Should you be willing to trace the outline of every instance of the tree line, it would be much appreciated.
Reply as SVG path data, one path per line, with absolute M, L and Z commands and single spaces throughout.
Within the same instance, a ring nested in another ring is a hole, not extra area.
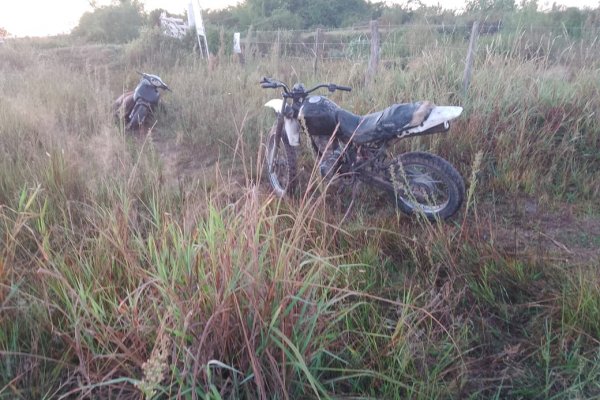
M 426 24 L 467 25 L 475 20 L 502 21 L 504 26 L 525 22 L 539 26 L 556 27 L 575 37 L 589 27 L 598 27 L 600 23 L 600 6 L 592 10 L 554 6 L 550 11 L 540 12 L 537 0 L 505 0 L 468 0 L 464 11 L 448 10 L 438 6 L 426 6 L 419 0 L 407 0 L 403 4 L 388 5 L 383 2 L 359 0 L 246 0 L 237 5 L 220 10 L 205 10 L 204 15 L 209 43 L 218 43 L 222 31 L 226 33 L 269 30 L 290 30 L 324 28 L 341 28 L 359 24 L 366 24 L 373 19 L 378 19 L 382 25 Z M 77 27 L 72 31 L 72 35 L 90 42 L 113 43 L 127 43 L 137 38 L 144 29 L 153 29 L 159 25 L 159 16 L 164 10 L 158 9 L 147 12 L 140 0 L 114 0 L 111 5 L 97 7 L 94 1 L 89 1 L 94 9 L 82 16 Z M 185 9 L 178 17 L 187 18 Z

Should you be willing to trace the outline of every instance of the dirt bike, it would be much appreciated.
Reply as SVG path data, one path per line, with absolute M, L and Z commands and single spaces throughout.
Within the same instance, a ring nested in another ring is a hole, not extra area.
M 263 78 L 260 83 L 262 88 L 283 89 L 281 98 L 269 100 L 265 106 L 275 110 L 277 118 L 267 137 L 266 166 L 269 182 L 277 196 L 282 197 L 292 192 L 297 184 L 297 164 L 301 131 L 307 132 L 313 152 L 317 158 L 320 175 L 325 179 L 344 177 L 343 184 L 352 186 L 352 198 L 349 209 L 353 204 L 357 186 L 361 182 L 382 190 L 402 212 L 409 214 L 422 213 L 429 219 L 447 219 L 459 210 L 465 196 L 465 184 L 460 174 L 449 162 L 438 156 L 427 152 L 409 152 L 398 155 L 393 154 L 392 144 L 399 139 L 449 131 L 450 121 L 462 114 L 462 107 L 436 106 L 427 101 L 393 105 L 381 111 L 362 116 L 356 115 L 343 109 L 327 97 L 309 94 L 324 87 L 331 92 L 352 90 L 351 88 L 332 84 L 320 84 L 306 91 L 303 84 L 297 83 L 291 89 L 284 83 L 271 78 Z
M 138 72 L 141 76 L 140 81 L 134 91 L 130 91 L 122 94 L 113 104 L 113 109 L 116 119 L 124 124 L 126 131 L 132 131 L 136 129 L 141 129 L 147 121 L 147 117 L 154 112 L 159 103 L 160 97 L 159 89 L 171 91 L 171 89 L 156 75 L 149 74 Z

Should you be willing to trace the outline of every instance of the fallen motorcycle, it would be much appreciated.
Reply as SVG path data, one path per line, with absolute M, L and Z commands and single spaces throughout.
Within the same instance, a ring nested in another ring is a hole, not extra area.
M 310 94 L 318 89 L 326 88 L 332 93 L 338 90 L 351 92 L 351 88 L 332 84 L 320 84 L 306 91 L 303 84 L 297 83 L 291 89 L 284 83 L 271 78 L 263 78 L 260 83 L 262 88 L 283 89 L 281 98 L 271 100 L 264 105 L 275 110 L 277 118 L 267 137 L 266 165 L 268 178 L 276 196 L 282 197 L 290 193 L 297 184 L 297 160 L 300 142 L 300 131 L 306 132 L 317 160 L 320 174 L 325 180 L 343 176 L 343 184 L 352 186 L 352 198 L 349 209 L 354 201 L 357 184 L 361 182 L 383 190 L 401 211 L 409 215 L 422 212 L 428 219 L 447 219 L 459 210 L 465 196 L 465 184 L 459 172 L 445 159 L 427 152 L 409 152 L 397 155 L 392 154 L 392 143 L 399 139 L 449 131 L 450 121 L 462 114 L 462 108 L 453 106 L 436 106 L 426 101 L 393 105 L 381 111 L 362 116 L 356 115 L 343 109 L 326 97 Z
M 113 104 L 113 111 L 116 119 L 123 124 L 127 131 L 141 130 L 147 122 L 148 116 L 154 113 L 159 103 L 160 97 L 159 89 L 171 91 L 169 87 L 163 82 L 159 76 L 155 75 L 138 72 L 141 76 L 140 81 L 134 91 L 124 92 Z

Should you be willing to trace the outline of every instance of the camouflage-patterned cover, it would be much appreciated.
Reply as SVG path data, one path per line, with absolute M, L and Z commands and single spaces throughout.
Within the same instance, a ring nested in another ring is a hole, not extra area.
M 338 118 L 343 136 L 350 138 L 355 142 L 360 144 L 380 140 L 385 140 L 393 138 L 403 131 L 420 125 L 426 120 L 435 104 L 427 101 L 413 103 L 397 104 L 391 106 L 380 112 L 370 114 L 360 117 L 346 111 L 338 112 Z
M 421 102 L 398 104 L 391 106 L 384 110 L 380 119 L 377 125 L 381 130 L 395 134 L 399 133 L 403 130 L 419 126 L 426 120 L 434 106 L 430 101 L 422 101 Z

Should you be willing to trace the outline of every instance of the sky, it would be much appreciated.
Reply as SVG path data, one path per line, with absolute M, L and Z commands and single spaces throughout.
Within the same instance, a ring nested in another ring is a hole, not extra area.
M 79 19 L 84 12 L 92 10 L 88 0 L 0 0 L 0 27 L 5 28 L 12 36 L 43 36 L 69 33 L 78 23 Z M 146 12 L 158 8 L 162 8 L 174 13 L 180 14 L 186 9 L 190 0 L 143 0 Z M 553 2 L 561 5 L 596 8 L 599 4 L 599 0 L 538 0 L 542 8 L 550 8 Z M 237 4 L 241 0 L 199 0 L 202 9 L 217 9 Z M 464 6 L 465 0 L 424 0 L 423 3 L 430 5 L 440 4 L 445 8 L 453 8 L 460 9 Z M 407 0 L 387 0 L 387 4 L 400 3 L 405 3 Z M 95 0 L 98 5 L 110 4 L 110 0 Z

